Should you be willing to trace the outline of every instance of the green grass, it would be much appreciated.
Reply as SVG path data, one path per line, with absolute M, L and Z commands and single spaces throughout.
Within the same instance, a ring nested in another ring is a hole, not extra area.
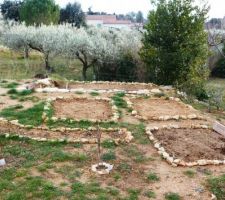
M 155 191 L 154 193 L 152 190 L 148 190 L 150 191 L 147 191 L 143 194 L 150 199 L 155 199 L 156 197 Z
M 127 104 L 125 100 L 123 99 L 124 93 L 119 93 L 115 94 L 112 98 L 115 104 L 118 108 L 127 108 Z
M 196 174 L 196 172 L 192 170 L 186 170 L 184 173 L 184 175 L 188 176 L 190 178 L 194 178 Z
M 138 163 L 143 163 L 149 160 L 151 160 L 151 158 L 147 158 L 142 151 L 139 150 L 136 145 L 133 144 L 128 146 L 127 145 L 123 147 L 125 149 L 123 149 L 125 154 L 135 162 Z
M 207 185 L 210 191 L 215 195 L 216 195 L 217 199 L 220 200 L 225 200 L 225 174 L 222 175 L 218 177 L 212 177 L 207 180 Z
M 115 149 L 116 147 L 116 145 L 114 141 L 109 139 L 105 139 L 107 140 L 104 140 L 101 144 L 102 147 L 108 149 Z
M 104 161 L 111 161 L 116 159 L 116 156 L 114 152 L 112 151 L 108 151 L 110 152 L 104 153 L 101 157 L 101 159 Z
M 138 196 L 139 196 L 141 191 L 137 189 L 130 189 L 128 190 L 129 196 L 129 198 L 127 199 L 132 200 L 138 200 Z
M 165 199 L 168 200 L 181 200 L 181 196 L 180 198 L 179 194 L 170 192 L 171 193 L 166 193 L 165 195 Z
M 118 190 L 111 187 L 102 188 L 100 184 L 96 182 L 91 182 L 93 183 L 86 184 L 79 182 L 75 182 L 72 186 L 72 194 L 70 197 L 70 199 L 75 199 L 79 200 L 84 199 L 94 199 L 98 200 L 119 199 L 119 192 Z M 95 196 L 95 198 L 90 198 L 91 196 Z
M 26 179 L 16 184 L 12 184 L 10 188 L 11 189 L 13 189 L 13 191 L 4 193 L 2 194 L 3 199 L 9 200 L 13 200 L 32 199 L 44 199 L 48 200 L 55 199 L 59 199 L 57 198 L 63 195 L 63 192 L 61 191 L 57 188 L 53 186 L 53 184 L 40 177 L 27 177 Z M 7 187 L 3 189 L 8 189 Z
M 35 52 L 31 52 L 29 59 L 24 59 L 23 56 L 22 51 L 21 53 L 8 51 L 9 50 L 1 50 L 0 48 L 0 79 L 11 79 L 15 80 L 28 79 L 32 78 L 37 74 L 46 74 L 46 71 L 44 65 L 44 60 L 41 54 Z M 55 72 L 51 75 L 55 75 L 60 74 L 60 76 L 69 80 L 82 80 L 82 65 L 79 60 L 73 59 L 69 59 L 58 56 L 53 56 L 55 57 L 50 57 L 50 65 L 54 68 Z M 88 80 L 93 80 L 93 73 L 92 69 L 89 69 L 87 75 Z
M 91 92 L 90 95 L 93 96 L 99 96 L 100 95 L 97 91 L 95 92 Z
M 43 102 L 32 106 L 34 107 L 24 110 L 20 110 L 22 109 L 14 106 L 7 108 L 6 108 L 0 112 L 0 116 L 3 117 L 4 117 L 10 120 L 19 120 L 19 123 L 26 125 L 38 126 L 42 124 L 43 122 L 42 118 L 42 114 L 44 109 L 44 104 Z
M 150 182 L 156 182 L 160 180 L 160 179 L 156 173 L 154 172 L 149 172 L 147 176 L 147 180 Z

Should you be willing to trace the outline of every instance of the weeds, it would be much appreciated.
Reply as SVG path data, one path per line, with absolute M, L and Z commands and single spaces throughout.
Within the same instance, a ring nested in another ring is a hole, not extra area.
M 218 200 L 225 200 L 225 174 L 221 175 L 223 176 L 216 177 L 212 177 L 207 180 L 207 186 L 214 195 L 216 196 Z
M 4 117 L 10 120 L 18 120 L 19 122 L 20 123 L 26 125 L 38 126 L 42 124 L 43 122 L 42 118 L 42 114 L 44 109 L 44 102 L 37 104 L 33 107 L 26 110 L 19 110 L 22 108 L 14 107 L 14 106 L 4 109 L 0 112 L 0 116 L 3 117 Z
M 149 182 L 156 182 L 160 180 L 160 179 L 155 172 L 150 172 L 149 174 L 148 172 L 147 179 Z
M 168 200 L 181 200 L 181 196 L 180 198 L 179 194 L 170 192 L 171 193 L 166 193 L 165 195 L 165 199 Z

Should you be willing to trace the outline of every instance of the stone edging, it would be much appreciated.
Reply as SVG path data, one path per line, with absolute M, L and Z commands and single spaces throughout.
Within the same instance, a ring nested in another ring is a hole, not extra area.
M 46 121 L 51 120 L 55 122 L 59 120 L 65 120 L 63 121 L 70 120 L 70 122 L 78 122 L 83 121 L 79 119 L 61 118 L 53 117 L 49 118 L 48 116 L 48 112 L 51 108 L 53 102 L 60 99 L 61 100 L 69 100 L 67 99 L 75 100 L 77 99 L 82 100 L 86 100 L 95 101 L 93 100 L 100 101 L 106 101 L 111 104 L 112 111 L 112 115 L 111 119 L 107 120 L 103 120 L 93 119 L 88 120 L 88 121 L 96 123 L 97 122 L 118 122 L 120 115 L 118 107 L 117 107 L 112 99 L 108 98 L 96 97 L 96 98 L 78 97 L 72 98 L 58 97 L 54 97 L 56 98 L 51 98 L 47 99 L 46 105 L 44 107 L 44 111 L 42 115 L 42 119 L 46 122 Z
M 175 158 L 167 153 L 163 146 L 160 143 L 154 136 L 152 132 L 152 131 L 156 131 L 161 130 L 157 127 L 147 127 L 146 130 L 146 134 L 147 134 L 150 141 L 153 142 L 154 146 L 154 147 L 158 152 L 158 154 L 162 156 L 169 164 L 175 167 L 179 166 L 190 167 L 198 166 L 215 165 L 225 165 L 225 160 L 205 160 L 207 159 L 198 160 L 194 162 L 186 162 L 181 159 L 177 158 Z M 192 125 L 189 127 L 180 127 L 177 125 L 170 125 L 168 126 L 163 126 L 162 130 L 163 129 L 181 129 L 185 128 L 200 129 L 198 128 L 205 129 L 212 129 L 205 125 Z
M 37 137 L 27 136 L 19 134 L 14 134 L 7 133 L 3 134 L 0 135 L 4 135 L 7 138 L 13 136 L 17 136 L 20 138 L 26 138 L 37 141 L 43 142 L 47 141 L 52 142 L 65 142 L 65 141 L 69 143 L 78 143 L 78 142 L 86 144 L 97 144 L 97 138 L 91 139 L 82 138 L 80 139 L 65 139 L 67 138 L 61 139 L 50 139 L 42 137 Z M 62 133 L 66 131 L 70 132 L 75 131 L 95 131 L 98 129 L 95 127 L 90 127 L 86 129 L 78 128 L 65 128 L 63 127 L 51 129 L 46 127 L 35 127 L 35 128 L 28 125 L 23 125 L 19 123 L 18 124 L 18 120 L 14 120 L 10 121 L 2 118 L 0 118 L 0 122 L 7 123 L 10 125 L 13 125 L 19 128 L 29 129 L 29 128 L 46 131 L 57 131 L 62 132 Z M 100 131 L 109 132 L 117 131 L 119 132 L 118 134 L 122 133 L 122 132 L 126 134 L 125 138 L 123 139 L 112 139 L 116 144 L 123 143 L 130 143 L 133 139 L 134 138 L 131 132 L 124 128 L 108 128 L 108 129 L 100 127 L 99 129 Z
M 128 106 L 132 111 L 132 115 L 137 118 L 137 119 L 146 121 L 150 120 L 159 121 L 179 120 L 205 120 L 205 117 L 198 115 L 195 114 L 195 113 L 188 115 L 177 115 L 171 116 L 167 115 L 163 116 L 148 118 L 144 117 L 138 114 L 138 111 L 134 109 L 133 104 L 130 100 L 131 99 L 125 98 L 126 101 Z M 190 105 L 185 104 L 178 98 L 170 97 L 168 101 L 170 100 L 178 102 L 183 105 L 192 110 L 196 110 Z M 140 98 L 138 97 L 131 97 L 134 98 Z

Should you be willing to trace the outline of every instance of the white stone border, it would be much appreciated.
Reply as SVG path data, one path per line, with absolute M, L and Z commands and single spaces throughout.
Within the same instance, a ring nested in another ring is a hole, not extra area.
M 177 115 L 171 116 L 167 115 L 163 116 L 148 118 L 144 117 L 139 114 L 137 110 L 135 110 L 133 104 L 130 100 L 129 98 L 125 98 L 126 103 L 127 101 L 128 109 L 129 107 L 132 111 L 132 115 L 137 118 L 137 119 L 146 121 L 150 120 L 159 121 L 179 120 L 205 120 L 206 118 L 202 116 L 198 115 L 195 114 L 195 113 L 188 115 Z M 168 101 L 175 101 L 184 106 L 190 109 L 190 110 L 197 111 L 190 105 L 188 105 L 184 103 L 178 98 L 173 97 L 169 97 Z M 142 97 L 133 96 L 132 99 L 139 98 L 141 98 Z M 154 101 L 154 99 L 157 100 L 156 98 L 152 98 Z M 166 98 L 165 99 L 166 101 Z
M 66 121 L 66 120 L 70 120 L 71 124 L 73 122 L 79 122 L 84 120 L 85 119 L 81 120 L 82 119 L 60 118 L 54 117 L 54 116 L 49 119 L 48 116 L 48 112 L 51 108 L 53 102 L 59 100 L 75 100 L 77 99 L 82 100 L 99 101 L 105 101 L 111 104 L 112 111 L 112 115 L 111 119 L 107 120 L 90 119 L 86 120 L 94 123 L 99 122 L 118 122 L 120 115 L 118 107 L 116 106 L 114 101 L 110 98 L 97 97 L 93 98 L 83 97 L 53 97 L 55 98 L 51 98 L 47 99 L 46 105 L 44 107 L 44 111 L 42 115 L 42 119 L 46 122 L 49 120 L 51 120 L 55 122 L 59 120 Z
M 175 167 L 179 166 L 188 167 L 200 166 L 213 165 L 225 165 L 225 160 L 207 160 L 205 159 L 199 160 L 192 162 L 186 162 L 183 160 L 172 156 L 167 153 L 165 149 L 161 144 L 155 137 L 152 132 L 152 131 L 156 131 L 161 130 L 157 127 L 147 127 L 146 130 L 146 134 L 147 134 L 150 141 L 153 142 L 154 146 L 154 147 L 158 152 L 158 154 L 162 156 L 169 164 Z M 189 127 L 180 127 L 177 125 L 168 125 L 170 126 L 165 126 L 162 128 L 160 129 L 182 129 L 186 128 L 199 129 L 208 129 L 212 130 L 206 125 L 192 125 Z
M 14 134 L 8 133 L 3 134 L 1 133 L 0 135 L 2 135 L 8 138 L 12 136 L 16 136 L 20 138 L 26 138 L 37 141 L 42 142 L 48 141 L 51 142 L 61 142 L 76 143 L 93 144 L 97 144 L 98 142 L 97 138 L 87 139 L 86 138 L 76 139 L 61 138 L 57 139 L 50 139 L 43 137 L 35 137 L 24 135 L 18 134 L 12 133 Z M 0 122 L 8 123 L 9 125 L 13 125 L 19 128 L 29 128 L 46 131 L 57 131 L 62 132 L 62 133 L 66 131 L 70 132 L 79 131 L 97 131 L 97 128 L 93 127 L 90 127 L 86 129 L 78 128 L 66 128 L 62 127 L 53 129 L 50 129 L 46 127 L 37 127 L 35 128 L 28 125 L 22 125 L 18 123 L 18 120 L 9 121 L 4 119 L 0 118 Z M 126 134 L 124 139 L 118 139 L 120 138 L 114 139 L 110 139 L 113 141 L 118 145 L 121 143 L 130 143 L 134 138 L 131 132 L 124 128 L 108 128 L 108 129 L 100 127 L 99 130 L 103 132 L 113 132 L 118 131 L 118 134 L 122 134 L 122 133 Z
M 4 118 L 0 117 L 0 122 L 15 126 L 19 128 L 30 129 L 34 129 L 46 131 L 54 131 L 65 132 L 65 131 L 69 132 L 80 131 L 97 131 L 97 128 L 92 126 L 89 127 L 85 129 L 86 128 L 65 128 L 67 127 L 50 128 L 41 126 L 35 127 L 31 125 L 24 125 L 19 123 L 18 120 L 8 120 Z M 123 142 L 128 143 L 130 143 L 133 139 L 134 138 L 131 132 L 129 131 L 125 128 L 107 128 L 99 127 L 99 130 L 105 132 L 112 132 L 116 131 L 123 132 L 127 135 L 126 136 L 123 141 L 119 139 L 117 140 L 113 140 L 117 143 Z M 46 139 L 48 138 L 35 138 L 27 136 L 25 136 L 17 134 L 13 134 L 14 136 L 18 136 L 22 138 L 28 138 L 39 141 L 57 141 L 61 142 L 66 140 L 65 139 L 51 140 Z M 89 142 L 87 139 L 84 138 L 80 140 L 68 141 L 69 142 L 75 143 L 78 142 L 85 143 Z M 97 141 L 94 142 L 94 143 L 97 143 Z M 93 143 L 93 142 L 92 140 L 91 143 Z M 5 134 L 0 134 L 3 135 Z

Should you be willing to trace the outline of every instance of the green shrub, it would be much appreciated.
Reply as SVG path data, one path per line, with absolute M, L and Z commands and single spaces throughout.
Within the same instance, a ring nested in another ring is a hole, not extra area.
M 179 194 L 170 192 L 171 193 L 166 193 L 165 195 L 165 199 L 168 200 L 181 200 L 181 196 L 180 198 Z
M 216 177 L 212 177 L 207 180 L 207 186 L 211 192 L 215 195 L 216 195 L 217 199 L 218 200 L 225 200 L 225 174 L 221 175 L 223 176 Z

